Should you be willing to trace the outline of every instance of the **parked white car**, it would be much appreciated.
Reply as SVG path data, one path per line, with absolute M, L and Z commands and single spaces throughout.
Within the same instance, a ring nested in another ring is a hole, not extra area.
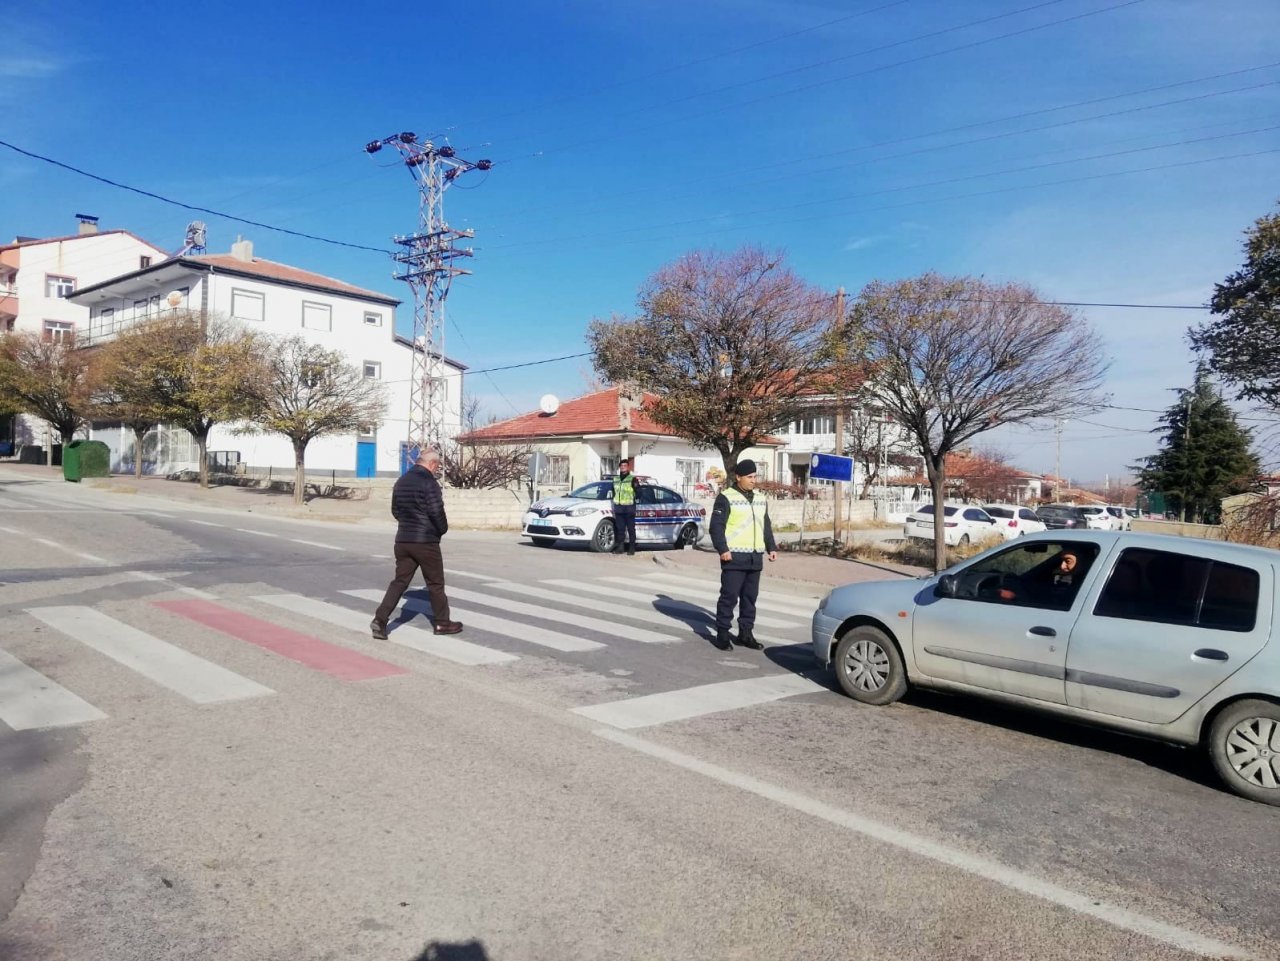
M 996 528 L 996 521 L 982 508 L 959 505 L 944 505 L 944 544 L 948 546 L 961 546 L 1004 537 Z M 908 516 L 904 524 L 904 538 L 934 541 L 934 504 L 926 504 L 916 512 Z
M 1107 530 L 1120 529 L 1114 525 L 1114 519 L 1107 507 L 1092 505 L 1080 505 L 1079 509 L 1084 513 L 1088 527 L 1092 530 Z
M 1113 529 L 1121 531 L 1130 530 L 1131 526 L 1130 517 L 1125 508 L 1118 505 L 1108 505 L 1105 510 L 1112 516 Z
M 819 663 L 832 665 L 841 690 L 863 704 L 884 705 L 898 700 L 912 686 L 979 695 L 1080 721 L 1205 750 L 1224 785 L 1242 796 L 1280 806 L 1280 553 L 1260 548 L 1165 535 L 1086 531 L 1052 532 L 1016 539 L 928 578 L 857 583 L 835 588 L 819 605 L 812 619 L 812 648 Z M 826 735 L 846 736 L 827 725 Z
M 1004 540 L 1011 540 L 1022 535 L 1042 532 L 1047 529 L 1045 524 L 1032 509 L 1025 506 L 1012 504 L 986 504 L 983 509 L 996 521 L 996 528 L 1001 534 Z

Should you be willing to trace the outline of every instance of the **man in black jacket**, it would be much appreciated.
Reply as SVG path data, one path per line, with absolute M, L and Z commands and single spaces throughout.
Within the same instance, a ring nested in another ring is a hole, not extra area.
M 442 494 L 434 473 L 440 468 L 440 453 L 426 448 L 418 456 L 413 467 L 395 483 L 392 494 L 391 513 L 398 523 L 394 554 L 396 562 L 395 575 L 371 623 L 372 637 L 381 640 L 387 639 L 387 623 L 418 569 L 422 570 L 434 618 L 434 633 L 440 635 L 460 633 L 464 625 L 450 619 L 449 605 L 444 588 L 444 572 L 440 541 L 448 529 Z

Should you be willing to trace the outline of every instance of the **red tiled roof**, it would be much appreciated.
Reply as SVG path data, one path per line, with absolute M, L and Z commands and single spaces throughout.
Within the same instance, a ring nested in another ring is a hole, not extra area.
M 299 285 L 342 293 L 366 299 L 372 299 L 399 305 L 399 300 L 388 295 L 354 286 L 333 278 L 256 257 L 249 261 L 242 260 L 230 254 L 187 256 L 184 260 L 208 265 L 218 269 L 256 276 L 285 283 Z
M 153 249 L 162 254 L 167 253 L 162 249 L 125 229 L 112 229 L 86 234 L 76 234 L 45 238 L 32 238 L 19 240 L 6 244 L 0 245 L 0 251 L 23 247 L 95 238 L 115 234 L 124 234 Z
M 672 437 L 680 436 L 653 420 L 642 408 L 657 399 L 656 395 L 645 392 L 639 404 L 629 410 L 629 425 L 624 425 L 624 410 L 619 398 L 620 388 L 614 387 L 563 402 L 553 416 L 535 411 L 479 428 L 460 437 L 463 441 L 529 440 L 539 438 L 629 432 Z M 780 446 L 785 442 L 775 437 L 760 438 L 762 444 Z

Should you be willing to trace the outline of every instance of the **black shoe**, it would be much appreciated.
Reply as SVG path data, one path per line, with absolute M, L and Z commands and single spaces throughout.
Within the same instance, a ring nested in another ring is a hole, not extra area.
M 626 552 L 628 556 L 635 556 L 636 552 L 634 548 L 629 548 Z
M 728 651 L 732 649 L 733 643 L 732 637 L 728 631 L 717 630 L 715 638 L 713 642 L 717 648 L 724 651 Z
M 624 548 L 619 545 L 612 549 L 611 553 L 616 554 L 621 554 L 624 552 Z
M 433 633 L 437 635 L 448 635 L 460 633 L 463 629 L 463 623 L 455 621 L 441 621 L 434 625 Z
M 386 628 L 386 624 L 375 618 L 370 622 L 370 627 L 373 639 L 380 640 L 388 640 Z
M 740 629 L 739 635 L 736 642 L 738 646 L 754 650 L 763 650 L 763 645 L 753 636 L 752 631 Z

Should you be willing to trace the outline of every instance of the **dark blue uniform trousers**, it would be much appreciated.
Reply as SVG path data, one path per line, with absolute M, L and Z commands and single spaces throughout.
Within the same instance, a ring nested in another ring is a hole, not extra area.
M 615 534 L 614 550 L 621 550 L 626 546 L 633 551 L 636 546 L 636 510 L 635 505 L 621 505 L 615 504 L 612 509 L 613 513 L 613 523 Z
M 717 631 L 729 631 L 732 625 L 734 608 L 738 606 L 738 622 L 740 631 L 750 632 L 753 628 L 756 615 L 756 603 L 762 570 L 758 569 L 750 570 L 725 567 L 721 569 L 721 586 L 717 605 L 715 622 Z

